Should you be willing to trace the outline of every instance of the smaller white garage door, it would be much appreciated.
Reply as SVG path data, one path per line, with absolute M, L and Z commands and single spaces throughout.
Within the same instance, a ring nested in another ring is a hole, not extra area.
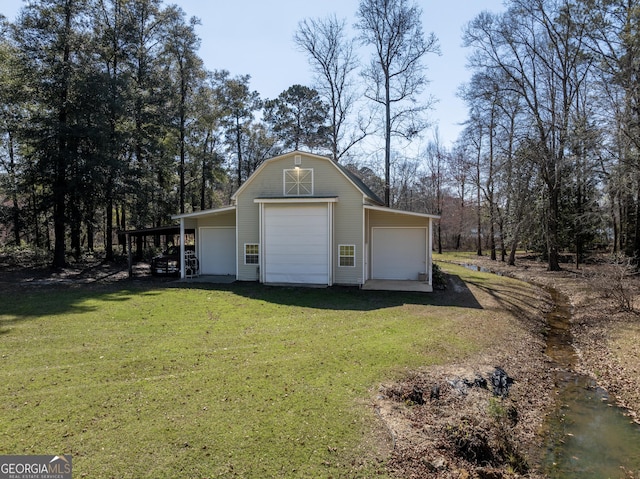
M 426 267 L 427 228 L 374 228 L 372 232 L 372 279 L 411 280 L 417 280 L 419 273 L 424 272 Z
M 199 235 L 200 245 L 199 250 L 200 274 L 207 275 L 236 275 L 236 250 L 235 245 L 236 239 L 235 228 L 231 227 L 209 228 L 199 228 Z

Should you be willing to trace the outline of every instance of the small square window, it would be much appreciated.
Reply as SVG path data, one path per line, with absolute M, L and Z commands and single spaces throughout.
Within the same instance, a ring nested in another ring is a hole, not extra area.
M 284 196 L 309 196 L 313 195 L 313 169 L 307 169 L 296 167 L 297 168 L 283 170 L 284 178 Z
M 259 265 L 259 244 L 245 244 L 245 265 Z
M 339 266 L 344 267 L 355 267 L 355 245 L 339 245 Z

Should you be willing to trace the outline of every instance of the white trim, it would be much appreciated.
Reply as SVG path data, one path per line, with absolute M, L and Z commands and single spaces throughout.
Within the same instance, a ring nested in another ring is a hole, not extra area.
M 433 284 L 432 258 L 433 244 L 433 220 L 429 218 L 428 227 L 427 250 L 427 264 L 428 284 L 432 286 Z
M 363 208 L 362 213 L 362 242 L 361 242 L 363 250 L 362 255 L 363 255 L 362 268 L 362 280 L 361 284 L 364 284 L 369 278 L 369 265 L 370 261 L 369 244 L 367 241 L 367 237 L 370 233 L 369 232 L 369 211 Z
M 239 210 L 237 210 L 235 216 L 235 243 L 236 247 L 234 252 L 235 256 L 236 272 L 236 280 L 238 279 L 239 275 L 240 268 L 239 261 L 239 255 L 238 246 L 240 237 L 239 232 Z
M 174 215 L 171 216 L 172 219 L 195 218 L 206 216 L 222 214 L 236 210 L 236 206 L 235 205 L 214 209 L 205 210 L 189 213 Z
M 369 205 L 364 205 L 364 210 L 371 210 L 395 214 L 400 214 L 408 216 L 420 217 L 424 218 L 439 219 L 441 216 L 436 215 L 399 210 L 386 207 L 377 206 Z
M 334 230 L 333 226 L 334 222 L 334 209 L 335 207 L 333 202 L 327 202 L 327 237 L 328 245 L 327 260 L 328 272 L 327 285 L 329 286 L 333 285 L 335 279 L 334 274 L 333 257 L 334 259 Z
M 294 197 L 280 198 L 255 198 L 253 201 L 260 204 L 271 203 L 275 204 L 280 203 L 336 203 L 339 201 L 338 197 L 300 197 L 292 196 Z
M 265 203 L 259 203 L 259 242 L 261 246 L 261 254 L 259 258 L 259 283 L 265 283 L 266 277 L 266 249 L 267 251 L 265 240 L 266 231 L 265 216 Z
M 180 276 L 183 280 L 186 276 L 186 269 L 185 265 L 186 261 L 184 261 L 185 257 L 185 229 L 184 218 L 180 218 L 180 257 L 181 259 Z

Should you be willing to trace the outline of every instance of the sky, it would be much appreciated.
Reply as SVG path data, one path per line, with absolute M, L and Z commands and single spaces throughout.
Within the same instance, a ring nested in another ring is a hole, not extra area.
M 333 14 L 351 26 L 355 23 L 359 0 L 165 0 L 165 4 L 175 3 L 183 9 L 188 17 L 195 16 L 202 21 L 196 30 L 202 41 L 199 53 L 208 71 L 227 69 L 232 76 L 250 74 L 250 87 L 259 93 L 263 99 L 274 98 L 294 84 L 313 86 L 313 77 L 307 57 L 294 45 L 293 38 L 299 22 L 307 18 L 323 18 Z M 465 121 L 467 114 L 465 105 L 456 95 L 458 88 L 470 79 L 470 73 L 465 67 L 469 50 L 462 48 L 462 28 L 482 11 L 499 12 L 503 10 L 502 0 L 416 0 L 423 11 L 422 25 L 425 34 L 432 32 L 439 38 L 442 56 L 429 54 L 424 58 L 430 83 L 426 92 L 438 101 L 428 117 L 438 129 L 439 138 L 444 146 L 451 146 L 464 128 L 459 124 Z M 1 0 L 0 13 L 13 21 L 26 0 Z M 433 137 L 433 130 L 426 135 Z M 362 61 L 369 61 L 367 56 Z

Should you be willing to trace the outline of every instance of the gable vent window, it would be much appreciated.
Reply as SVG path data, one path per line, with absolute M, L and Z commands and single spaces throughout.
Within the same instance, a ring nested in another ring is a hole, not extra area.
M 284 196 L 309 196 L 313 195 L 313 169 L 295 168 L 293 169 L 286 169 L 283 171 L 284 175 Z

